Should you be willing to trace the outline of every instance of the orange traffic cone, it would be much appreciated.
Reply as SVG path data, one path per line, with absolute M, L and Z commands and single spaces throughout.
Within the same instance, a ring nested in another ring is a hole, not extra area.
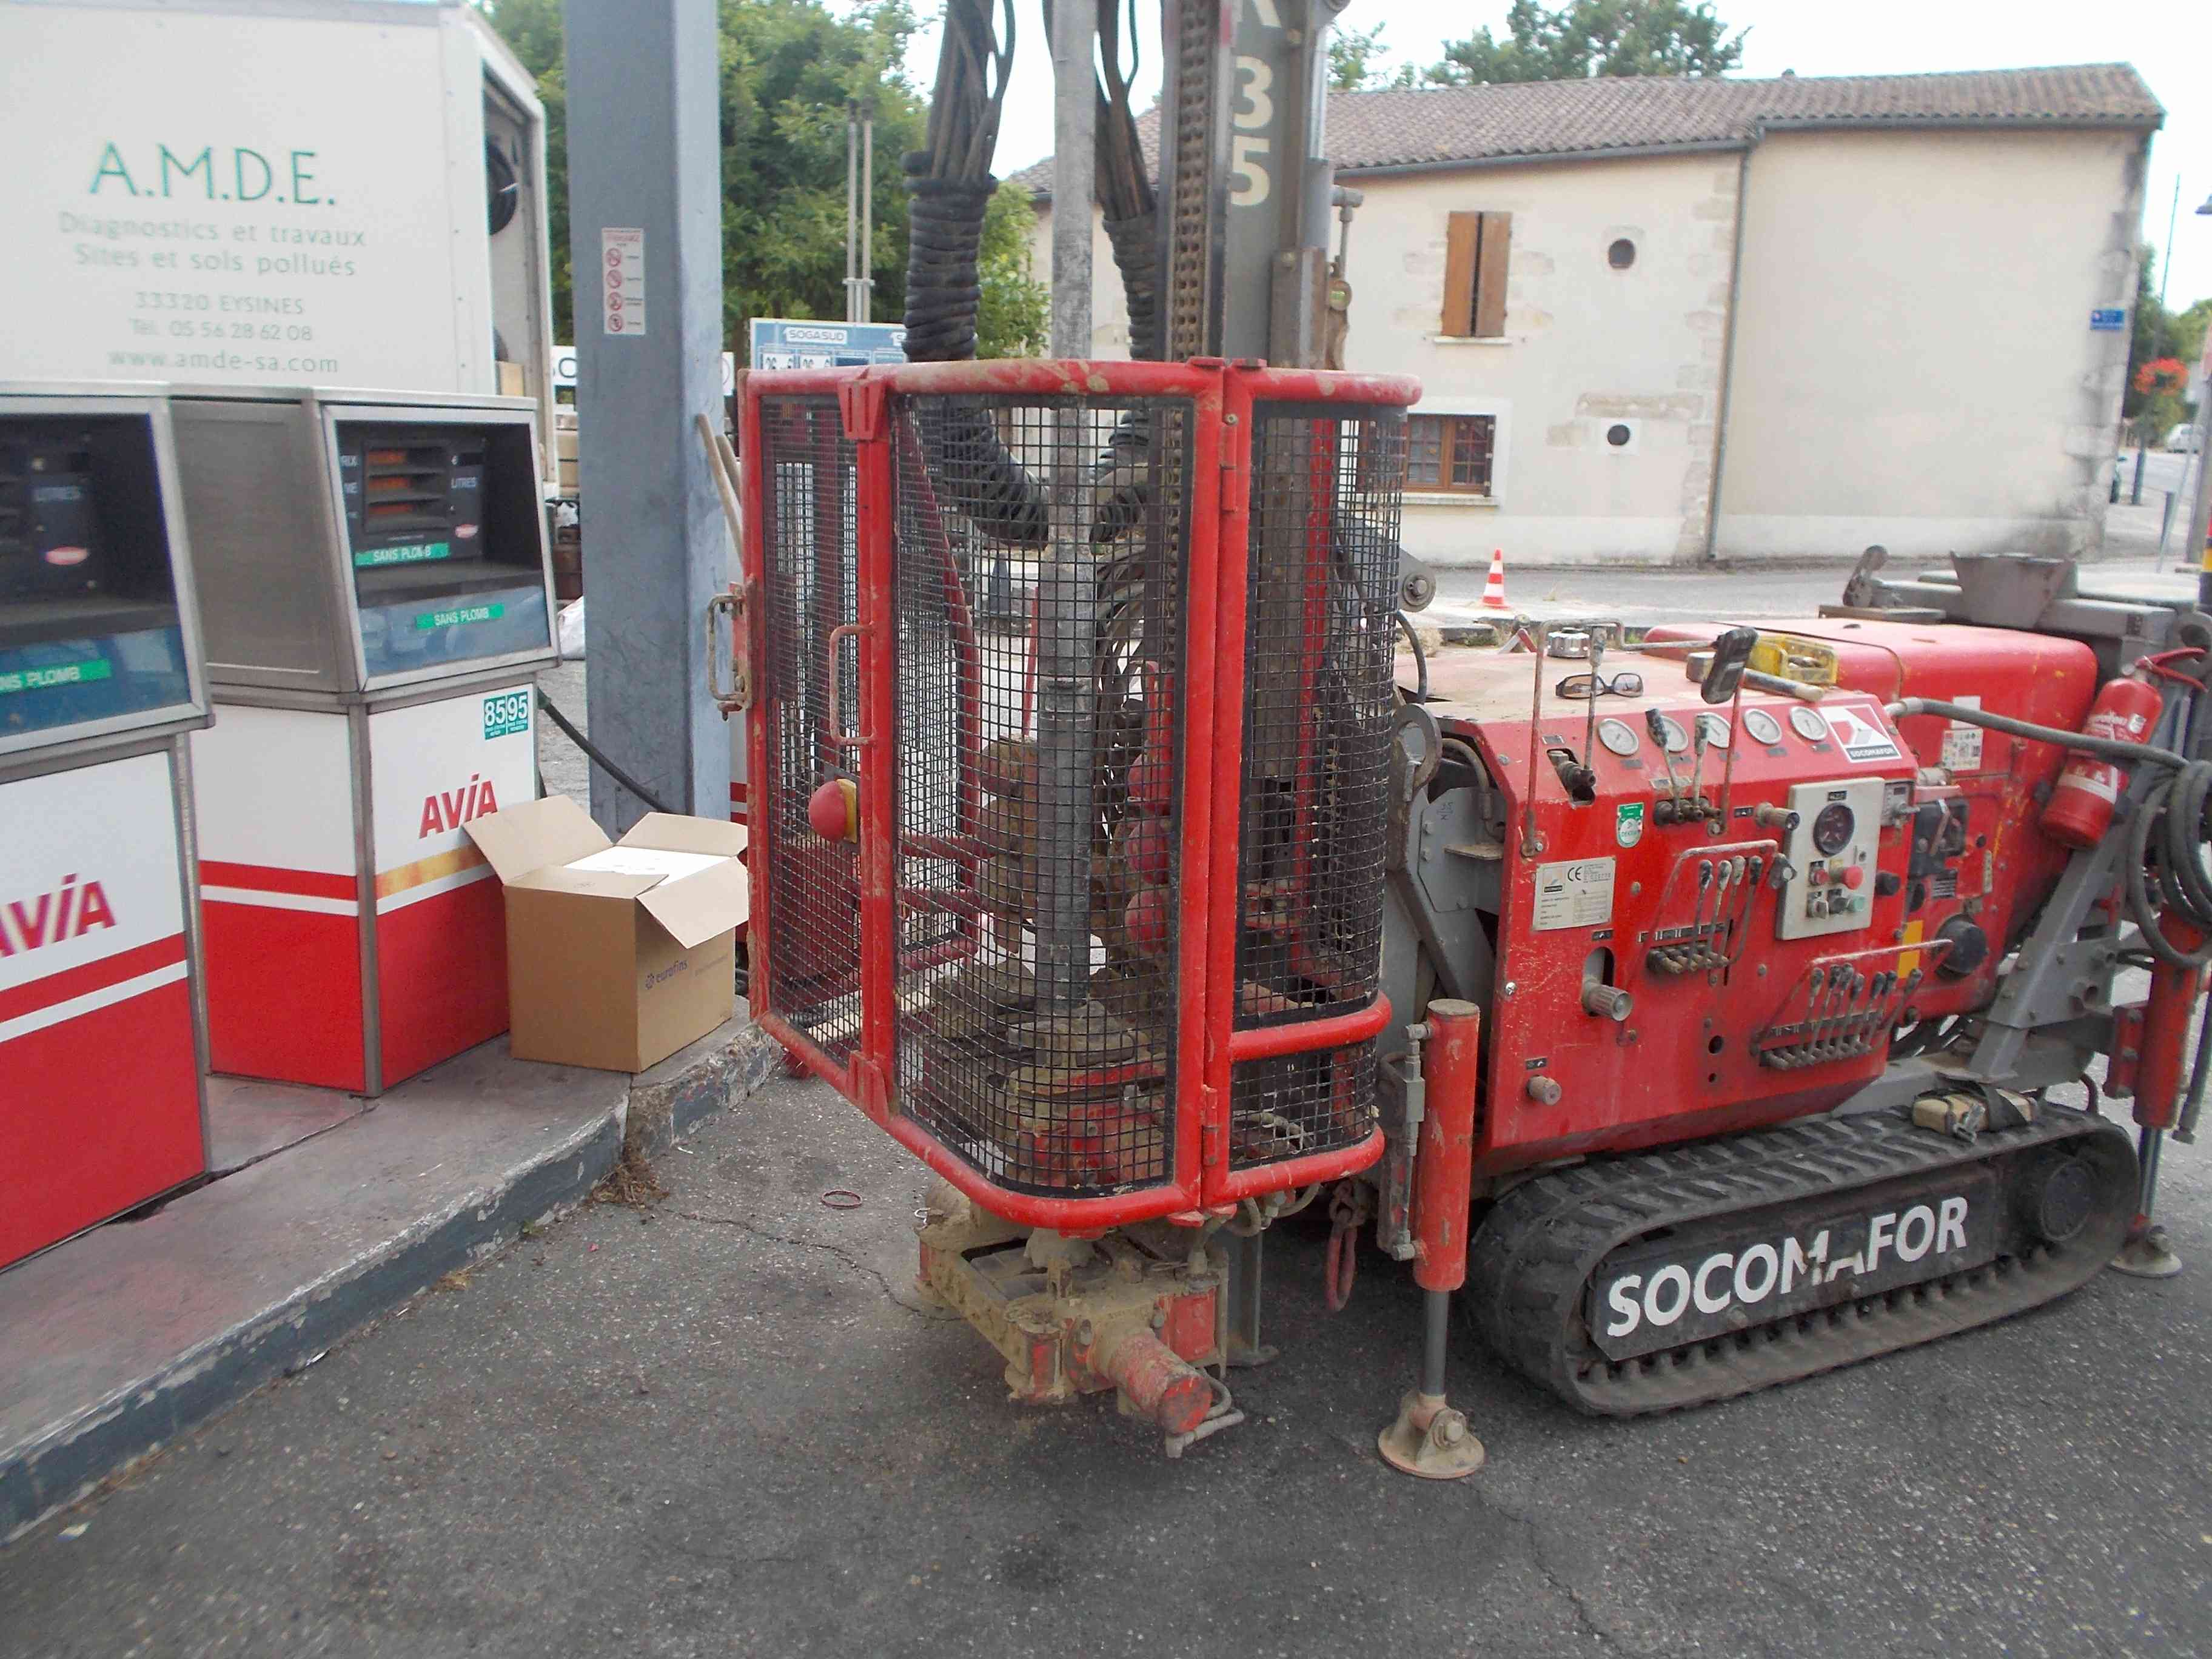
M 1487 578 L 1480 604 L 1486 608 L 1502 611 L 1510 609 L 1505 597 L 1502 548 L 1494 548 Z

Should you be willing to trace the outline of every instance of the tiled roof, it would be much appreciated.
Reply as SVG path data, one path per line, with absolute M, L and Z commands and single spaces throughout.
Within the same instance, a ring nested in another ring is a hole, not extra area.
M 1326 114 L 1327 149 L 1340 172 L 1430 167 L 1617 152 L 1741 146 L 1768 129 L 1796 127 L 2002 126 L 2156 128 L 2165 113 L 2131 64 L 2108 64 L 1944 74 L 1759 79 L 1704 77 L 1607 77 L 1560 82 L 1330 93 Z M 1052 167 L 1048 158 L 1012 175 L 1041 194 L 1049 191 Z M 1139 120 L 1147 161 L 1156 161 L 1159 111 L 1155 107 Z

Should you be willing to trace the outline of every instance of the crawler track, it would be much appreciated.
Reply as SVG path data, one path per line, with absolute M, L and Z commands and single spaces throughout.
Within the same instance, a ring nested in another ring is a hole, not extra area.
M 2122 1128 L 2086 1114 L 2046 1105 L 2033 1124 L 1983 1135 L 1971 1146 L 1917 1127 L 1898 1112 L 1815 1120 L 1766 1131 L 1574 1167 L 1529 1181 L 1510 1192 L 1486 1217 L 1474 1241 L 1463 1306 L 1486 1343 L 1525 1376 L 1588 1413 L 1623 1416 L 1691 1407 L 1760 1389 L 1990 1322 L 2051 1301 L 2088 1280 L 2119 1245 L 2133 1212 L 2136 1173 L 2132 1146 Z M 1840 1281 L 1833 1304 L 1620 1361 L 1601 1353 L 1588 1323 L 1591 1285 L 1618 1252 L 1638 1250 L 1670 1237 L 1703 1237 L 1797 1224 L 1853 1200 L 1879 1207 L 1886 1193 L 1986 1170 L 1995 1178 L 1999 1231 L 1993 1261 L 1856 1297 Z M 2090 1193 L 2087 1217 L 2060 1243 L 2038 1234 L 2026 1202 L 2057 1163 L 2079 1159 L 2073 1182 Z

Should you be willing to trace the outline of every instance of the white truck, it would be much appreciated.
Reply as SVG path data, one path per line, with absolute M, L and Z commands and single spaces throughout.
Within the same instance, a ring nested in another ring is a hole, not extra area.
M 279 385 L 524 395 L 551 405 L 552 354 L 544 112 L 528 73 L 465 0 L 0 0 L 0 222 L 9 254 L 0 264 L 0 380 Z M 556 445 L 540 430 L 549 484 Z

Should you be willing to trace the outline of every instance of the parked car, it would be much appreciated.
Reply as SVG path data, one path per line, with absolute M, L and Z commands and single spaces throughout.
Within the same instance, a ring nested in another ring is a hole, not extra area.
M 2171 453 L 2197 453 L 2199 441 L 2198 431 L 2194 424 L 2185 424 L 2177 428 L 2168 439 L 2166 447 Z

